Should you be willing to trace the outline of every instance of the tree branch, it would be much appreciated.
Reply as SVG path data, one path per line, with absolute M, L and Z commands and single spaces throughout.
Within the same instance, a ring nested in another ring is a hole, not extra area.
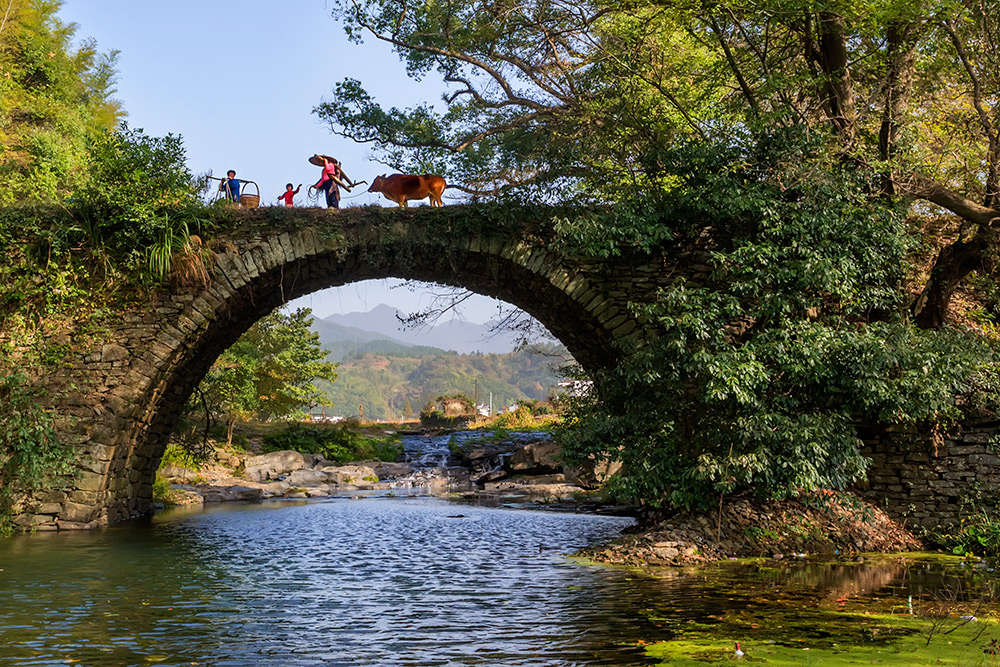
M 894 22 L 888 27 L 886 40 L 888 63 L 885 86 L 885 102 L 879 136 L 879 150 L 882 161 L 887 161 L 897 153 L 897 140 L 911 93 L 915 63 L 917 29 L 913 23 L 902 24 Z M 894 194 L 893 179 L 887 173 L 883 178 L 883 189 L 888 194 Z
M 1000 210 L 984 206 L 953 191 L 930 178 L 919 174 L 912 174 L 909 183 L 904 184 L 905 190 L 911 195 L 935 204 L 957 215 L 968 222 L 983 227 L 1000 228 Z
M 853 85 L 849 69 L 846 35 L 843 17 L 832 12 L 820 12 L 820 24 L 819 63 L 826 77 L 829 102 L 829 119 L 841 137 L 843 144 L 848 147 L 853 144 L 857 128 L 857 113 L 853 90 Z
M 947 19 L 943 24 L 951 39 L 952 43 L 973 86 L 973 105 L 977 112 L 984 131 L 990 139 L 991 146 L 994 142 L 994 129 L 991 121 L 983 106 L 982 85 L 974 64 L 960 37 L 957 33 L 953 19 Z
M 987 137 L 989 147 L 988 151 L 985 201 L 988 205 L 993 202 L 997 194 L 1000 178 L 998 178 L 998 158 L 1000 158 L 1000 139 L 992 122 L 989 115 L 983 105 L 983 94 L 981 81 L 972 58 L 966 49 L 956 29 L 954 20 L 948 18 L 943 24 L 950 37 L 956 52 L 973 86 L 973 105 L 979 117 L 982 128 Z
M 721 45 L 730 69 L 736 78 L 744 95 L 752 110 L 755 117 L 760 116 L 760 108 L 755 96 L 744 76 L 741 69 L 736 61 L 728 42 L 714 18 L 710 16 L 708 20 L 711 28 L 717 37 L 720 44 Z
M 377 39 L 391 44 L 400 48 L 434 55 L 467 63 L 483 71 L 498 84 L 509 100 L 531 109 L 540 110 L 546 106 L 533 100 L 517 95 L 510 84 L 500 71 L 480 59 L 465 53 L 403 41 L 394 36 L 387 36 L 382 34 L 370 23 L 362 18 L 363 14 L 360 7 L 354 2 L 358 24 Z

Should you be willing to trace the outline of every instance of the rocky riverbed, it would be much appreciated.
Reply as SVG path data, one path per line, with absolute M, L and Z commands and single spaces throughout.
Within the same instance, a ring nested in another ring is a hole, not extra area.
M 455 434 L 411 434 L 405 443 L 407 454 L 405 462 L 358 461 L 345 465 L 332 464 L 319 455 L 285 451 L 257 454 L 216 450 L 214 460 L 194 470 L 180 467 L 163 467 L 158 475 L 171 485 L 174 503 L 181 504 L 264 500 L 274 498 L 319 498 L 356 494 L 360 492 L 389 492 L 401 489 L 421 489 L 433 495 L 511 501 L 566 501 L 592 495 L 595 483 L 605 471 L 565 469 L 559 461 L 559 449 L 544 433 L 512 433 L 500 438 L 487 438 L 480 434 L 462 432 Z
M 273 498 L 321 498 L 395 492 L 405 489 L 474 502 L 517 504 L 525 506 L 628 514 L 635 509 L 603 503 L 599 490 L 601 483 L 617 472 L 615 466 L 568 467 L 561 464 L 559 447 L 543 433 L 517 433 L 494 437 L 473 432 L 450 434 L 412 434 L 404 441 L 406 462 L 361 461 L 337 466 L 318 455 L 287 451 L 258 454 L 217 451 L 215 461 L 196 470 L 164 467 L 159 474 L 170 483 L 176 504 L 266 500 Z M 821 491 L 785 501 L 760 502 L 745 498 L 727 499 L 716 512 L 648 517 L 634 531 L 609 544 L 587 550 L 583 556 L 599 562 L 639 566 L 687 565 L 738 557 L 757 556 L 779 559 L 822 553 L 893 552 L 921 549 L 920 540 L 881 510 L 853 494 Z

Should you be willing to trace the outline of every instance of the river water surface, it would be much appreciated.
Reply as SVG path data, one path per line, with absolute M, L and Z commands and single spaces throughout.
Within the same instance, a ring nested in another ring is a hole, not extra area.
M 713 655 L 730 661 L 734 640 L 743 640 L 749 656 L 768 654 L 771 664 L 833 664 L 826 662 L 776 662 L 779 650 L 844 653 L 837 647 L 882 639 L 883 626 L 867 613 L 899 614 L 908 620 L 931 612 L 952 620 L 970 612 L 987 619 L 993 610 L 981 604 L 996 579 L 983 563 L 942 563 L 940 559 L 790 560 L 725 563 L 699 569 L 644 572 L 583 564 L 567 556 L 582 547 L 608 540 L 632 522 L 626 518 L 472 506 L 416 495 L 237 504 L 162 512 L 153 518 L 93 532 L 23 535 L 0 541 L 0 665 L 272 665 L 336 667 L 362 665 L 620 666 L 657 664 L 651 655 L 694 638 L 712 640 Z M 908 662 L 897 657 L 885 664 L 981 664 L 984 643 L 1000 632 L 983 623 L 957 662 Z M 958 633 L 944 638 L 953 647 Z
M 618 644 L 636 634 L 638 619 L 623 608 L 619 595 L 625 572 L 568 563 L 564 553 L 613 535 L 628 523 L 628 519 L 462 506 L 428 498 L 372 498 L 298 504 L 231 505 L 198 512 L 164 512 L 147 525 L 128 525 L 97 532 L 18 536 L 0 545 L 0 663 L 26 665 L 60 663 L 166 665 L 611 665 L 636 664 L 642 655 L 635 647 Z

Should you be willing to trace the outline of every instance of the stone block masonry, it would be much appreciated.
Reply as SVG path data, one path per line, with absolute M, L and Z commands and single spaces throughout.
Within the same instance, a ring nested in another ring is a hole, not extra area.
M 864 433 L 863 453 L 871 459 L 867 483 L 860 486 L 860 493 L 912 529 L 934 532 L 952 529 L 971 513 L 978 510 L 997 511 L 1000 496 L 1000 421 L 966 423 L 936 437 L 911 429 Z

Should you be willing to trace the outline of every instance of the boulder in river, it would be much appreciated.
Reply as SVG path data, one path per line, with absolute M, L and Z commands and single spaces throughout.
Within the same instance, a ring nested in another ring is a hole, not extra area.
M 158 474 L 170 484 L 190 484 L 195 482 L 199 476 L 198 472 L 186 468 L 175 466 L 168 466 L 159 470 Z
M 562 471 L 562 464 L 560 459 L 561 447 L 551 440 L 540 440 L 525 445 L 512 452 L 507 462 L 507 466 L 514 472 L 524 474 L 535 474 L 554 473 Z
M 329 466 L 322 469 L 327 481 L 338 485 L 351 484 L 355 485 L 367 482 L 369 483 L 379 481 L 377 476 L 373 468 L 369 466 L 359 465 L 349 465 L 345 466 Z
M 354 465 L 370 467 L 379 480 L 406 478 L 414 474 L 415 470 L 414 466 L 407 463 L 388 462 L 376 461 L 364 461 Z
M 226 487 L 210 487 L 199 489 L 206 503 L 241 501 L 259 501 L 263 499 L 263 494 L 261 489 L 241 486 L 230 486 Z
M 580 487 L 566 483 L 564 474 L 554 474 L 535 477 L 507 479 L 499 482 L 485 483 L 484 490 L 488 493 L 510 494 L 527 496 L 534 498 L 555 498 L 564 499 L 571 498 L 582 491 Z
M 314 462 L 312 454 L 304 454 L 289 450 L 285 450 L 249 457 L 245 462 L 245 476 L 248 480 L 258 482 L 276 479 L 291 472 L 305 468 L 311 468 Z
M 277 482 L 273 482 L 263 485 L 261 488 L 263 499 L 283 496 L 288 492 L 291 486 L 282 480 Z
M 321 485 L 325 485 L 328 481 L 328 476 L 323 470 L 302 469 L 291 472 L 283 481 L 291 486 L 300 487 L 305 487 Z
M 575 468 L 567 468 L 565 472 L 570 480 L 586 488 L 596 488 L 602 486 L 608 479 L 621 471 L 622 465 L 620 461 L 596 460 L 592 458 Z

